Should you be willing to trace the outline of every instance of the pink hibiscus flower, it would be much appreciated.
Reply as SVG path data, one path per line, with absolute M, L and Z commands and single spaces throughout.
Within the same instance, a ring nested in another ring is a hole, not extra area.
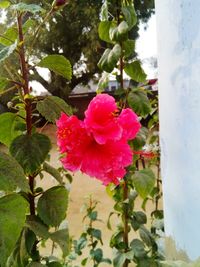
M 75 116 L 68 116 L 62 112 L 60 119 L 57 122 L 57 142 L 61 153 L 65 153 L 65 155 L 62 159 L 63 166 L 67 169 L 74 172 L 75 171 L 80 170 L 90 176 L 101 180 L 105 186 L 110 183 L 119 184 L 120 179 L 122 179 L 126 173 L 125 167 L 129 166 L 132 162 L 133 153 L 130 148 L 127 141 L 134 138 L 141 127 L 136 114 L 130 109 L 124 109 L 119 116 L 118 111 L 114 98 L 106 94 L 102 94 L 96 96 L 90 103 L 86 112 L 85 113 L 85 120 L 81 121 Z

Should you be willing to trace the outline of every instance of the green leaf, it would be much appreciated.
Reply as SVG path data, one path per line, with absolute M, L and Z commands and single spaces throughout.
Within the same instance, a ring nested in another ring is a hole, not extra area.
M 98 91 L 104 91 L 105 89 L 108 85 L 109 81 L 109 73 L 105 72 L 104 71 L 98 83 Z
M 89 213 L 88 217 L 93 221 L 97 220 L 98 213 L 96 212 L 98 211 L 94 211 L 90 213 Z
M 59 75 L 60 75 L 69 80 L 71 80 L 72 76 L 72 68 L 70 62 L 64 56 L 60 55 L 49 55 L 42 59 L 38 65 L 38 66 L 42 67 L 47 68 Z
M 0 77 L 0 93 L 4 91 L 9 83 L 8 79 L 3 77 Z
M 7 1 L 1 0 L 0 3 L 0 8 L 5 9 L 9 7 L 11 3 L 9 2 L 11 1 Z
M 50 165 L 46 162 L 43 164 L 43 170 L 48 173 L 53 177 L 61 184 L 63 184 L 63 179 L 59 171 Z
M 59 226 L 61 222 L 65 219 L 68 205 L 68 191 L 62 186 L 57 186 L 51 188 L 44 192 L 42 196 L 39 198 L 38 203 L 38 213 L 39 217 L 43 220 L 44 223 L 50 226 Z
M 12 9 L 20 12 L 29 12 L 33 14 L 40 13 L 40 12 L 43 13 L 44 11 L 44 10 L 40 5 L 32 4 L 26 4 L 22 2 L 14 5 L 12 5 Z
M 91 249 L 90 254 L 92 258 L 93 259 L 98 263 L 100 263 L 102 261 L 103 257 L 103 253 L 102 249 L 98 248 L 94 250 L 92 250 Z
M 131 219 L 131 224 L 135 232 L 136 231 L 140 228 L 140 226 L 147 223 L 147 218 L 145 213 L 141 211 L 137 211 L 139 212 L 133 212 L 132 221 Z
M 29 29 L 34 29 L 34 28 L 36 25 L 36 21 L 32 19 L 28 19 L 23 25 L 23 32 L 26 33 L 29 31 L 31 30 Z
M 33 215 L 29 215 L 28 217 L 27 215 L 26 223 L 27 227 L 35 233 L 35 235 L 36 235 L 44 239 L 47 239 L 51 236 L 50 235 L 48 231 L 48 226 L 43 223 L 38 216 Z
M 10 152 L 13 157 L 17 160 L 19 164 L 23 167 L 24 171 L 27 175 L 32 174 L 37 171 L 46 158 L 51 148 L 51 145 L 50 141 L 48 137 L 42 134 L 36 133 L 32 134 L 34 135 L 21 135 L 14 139 L 10 147 Z
M 126 64 L 124 70 L 128 76 L 130 76 L 131 79 L 137 82 L 145 82 L 146 80 L 147 75 L 145 73 L 141 66 L 140 61 L 137 60 L 131 63 Z
M 107 0 L 105 1 L 104 1 L 103 5 L 102 5 L 100 13 L 100 17 L 101 21 L 108 21 L 109 16 L 108 15 L 108 4 Z
M 131 141 L 133 145 L 134 150 L 141 150 L 146 143 L 147 137 L 149 132 L 147 128 L 143 127 L 142 127 L 138 133 L 136 137 L 136 138 Z M 141 113 L 139 112 L 135 112 L 139 114 Z M 135 110 L 133 107 L 132 108 Z
M 28 191 L 29 188 L 28 183 L 24 174 L 24 172 L 22 168 L 14 158 L 2 152 L 0 152 L 0 191 L 10 192 L 15 190 L 18 188 L 22 189 L 24 191 Z
M 60 247 L 63 253 L 63 257 L 65 257 L 69 254 L 70 250 L 70 240 L 69 233 L 68 229 L 62 229 L 57 231 L 53 233 L 52 232 L 50 238 L 51 238 L 53 242 L 57 243 Z
M 0 43 L 4 45 L 5 46 L 9 46 L 16 42 L 16 41 L 18 37 L 18 33 L 17 28 L 13 26 L 13 27 L 8 28 L 4 34 L 3 32 L 3 36 L 0 37 Z
M 98 67 L 102 69 L 107 72 L 112 72 L 114 68 L 115 68 L 117 63 L 120 58 L 121 54 L 121 46 L 118 44 L 116 44 L 111 51 L 111 49 L 106 49 L 99 62 L 98 63 Z
M 63 112 L 69 115 L 72 115 L 72 108 L 62 99 L 56 96 L 48 96 L 43 100 L 38 102 L 37 105 L 37 109 L 39 112 L 47 121 L 55 123 L 56 120 L 60 117 L 61 113 L 62 112 Z
M 139 230 L 139 234 L 144 243 L 149 247 L 151 247 L 154 242 L 154 240 L 151 234 L 145 227 L 141 226 Z
M 133 239 L 130 244 L 131 247 L 133 251 L 136 258 L 141 258 L 145 257 L 146 254 L 145 247 L 142 241 L 138 239 Z
M 14 51 L 15 50 L 17 46 L 17 42 L 15 42 L 15 43 L 0 50 L 0 63 L 10 56 Z
M 133 5 L 130 5 L 122 7 L 122 12 L 128 25 L 129 29 L 129 30 L 134 26 L 136 25 L 137 21 L 137 15 L 135 9 Z
M 135 47 L 135 41 L 133 40 L 125 40 L 127 41 L 123 42 L 123 51 L 124 55 L 126 58 L 130 56 L 134 53 Z
M 26 228 L 25 227 L 22 231 L 21 235 L 17 242 L 15 247 L 11 255 L 8 260 L 6 267 L 22 267 L 27 266 L 29 258 L 29 255 L 26 246 L 26 240 L 28 232 L 28 229 Z
M 154 186 L 155 182 L 156 179 L 154 174 L 152 170 L 150 169 L 143 169 L 145 170 L 137 171 L 132 175 L 132 180 L 136 190 L 140 196 L 144 199 L 149 195 L 152 190 Z
M 98 32 L 100 39 L 104 41 L 109 43 L 113 43 L 111 39 L 110 38 L 109 32 L 111 27 L 117 26 L 116 25 L 116 23 L 112 21 L 102 21 L 99 23 Z
M 0 198 L 0 256 L 1 254 L 0 261 L 0 265 L 2 266 L 6 266 L 6 262 L 8 258 L 13 250 L 16 243 L 20 235 L 20 233 L 24 225 L 26 216 L 26 211 L 28 207 L 28 204 L 24 198 L 17 194 L 12 194 L 4 197 Z
M 146 93 L 142 90 L 138 89 L 130 92 L 128 96 L 128 103 L 131 108 L 139 115 L 143 117 L 144 117 L 150 113 L 151 109 L 151 105 Z
M 116 267 L 122 267 L 126 259 L 126 254 L 119 251 L 117 251 L 113 261 L 113 266 Z
M 111 27 L 110 26 L 109 34 L 111 41 L 118 42 L 124 41 L 128 39 L 128 35 L 129 27 L 126 21 L 122 21 L 117 27 L 116 25 Z
M 25 124 L 24 120 L 15 114 L 10 112 L 8 112 L 0 115 L 0 142 L 4 144 L 9 147 L 12 141 L 18 136 L 22 134 L 23 133 L 19 130 L 17 129 L 20 127 L 17 127 L 23 123 Z

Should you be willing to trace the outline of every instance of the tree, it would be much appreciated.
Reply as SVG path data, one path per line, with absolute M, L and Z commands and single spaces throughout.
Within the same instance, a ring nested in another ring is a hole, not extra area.
M 71 82 L 68 82 L 63 78 L 51 73 L 51 82 L 49 83 L 41 77 L 35 69 L 33 69 L 33 74 L 31 78 L 38 81 L 50 92 L 55 95 L 65 98 L 73 89 L 77 84 L 87 84 L 93 77 L 101 71 L 97 68 L 97 64 L 102 54 L 106 47 L 106 44 L 99 39 L 97 26 L 99 21 L 99 15 L 101 8 L 102 0 L 74 0 L 69 2 L 59 14 L 56 13 L 52 15 L 49 21 L 42 28 L 42 32 L 40 40 L 37 40 L 36 50 L 38 58 L 45 54 L 51 54 L 60 53 L 69 59 L 73 67 L 74 71 Z M 146 22 L 154 11 L 154 0 L 135 0 L 135 6 L 139 20 L 138 21 L 138 26 L 141 21 Z M 41 1 L 41 5 L 46 8 L 51 5 L 52 1 L 53 0 Z M 139 28 L 135 27 L 131 34 L 137 37 Z M 38 3 L 38 1 L 25 0 L 26 3 Z M 118 0 L 114 0 L 115 3 Z M 9 20 L 9 15 L 7 19 Z

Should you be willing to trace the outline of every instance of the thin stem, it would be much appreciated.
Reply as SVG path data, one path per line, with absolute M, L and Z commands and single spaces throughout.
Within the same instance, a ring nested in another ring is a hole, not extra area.
M 124 210 L 122 217 L 123 219 L 124 226 L 123 241 L 125 245 L 125 252 L 127 252 L 129 248 L 129 239 L 128 234 L 129 232 L 128 227 L 129 229 L 128 220 L 128 211 L 127 206 Z M 129 192 L 128 183 L 127 185 L 126 177 L 124 178 L 123 191 L 123 199 L 124 201 L 127 200 Z M 129 260 L 126 260 L 123 265 L 123 267 L 127 267 L 129 264 Z
M 24 37 L 23 33 L 22 22 L 22 14 L 18 14 L 20 15 L 17 17 L 18 26 L 19 40 L 20 45 L 19 49 L 19 53 L 21 69 L 23 81 L 23 85 L 24 97 L 30 93 L 29 84 L 29 79 L 28 74 L 29 72 L 27 63 L 25 57 Z M 27 134 L 30 135 L 31 135 L 32 131 L 32 108 L 30 99 L 26 98 L 25 97 L 25 102 L 26 118 L 26 122 Z

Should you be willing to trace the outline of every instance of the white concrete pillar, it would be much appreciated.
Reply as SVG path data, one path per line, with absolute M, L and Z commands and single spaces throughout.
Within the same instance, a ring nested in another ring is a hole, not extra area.
M 166 235 L 171 238 L 175 242 L 177 250 L 181 250 L 185 252 L 192 261 L 200 257 L 200 0 L 156 0 L 156 10 L 158 42 L 159 95 L 160 107 L 160 132 L 161 154 L 161 168 L 163 181 L 165 225 Z

